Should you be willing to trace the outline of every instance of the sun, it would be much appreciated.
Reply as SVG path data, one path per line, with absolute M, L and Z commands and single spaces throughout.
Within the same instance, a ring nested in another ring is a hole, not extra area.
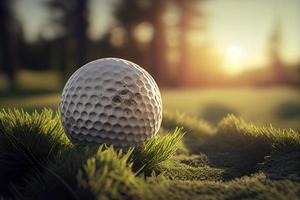
M 246 53 L 244 49 L 242 47 L 238 46 L 229 46 L 231 47 L 227 48 L 226 55 L 226 71 L 230 74 L 237 74 L 243 71 L 245 66 L 245 61 Z

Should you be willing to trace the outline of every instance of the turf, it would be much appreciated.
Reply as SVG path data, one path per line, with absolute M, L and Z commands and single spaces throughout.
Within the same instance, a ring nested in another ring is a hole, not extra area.
M 148 141 L 140 148 L 132 148 L 124 151 L 105 146 L 78 146 L 71 144 L 64 132 L 59 119 L 59 114 L 47 109 L 29 114 L 21 110 L 8 110 L 0 111 L 0 198 L 9 199 L 181 199 L 278 199 L 300 199 L 300 135 L 297 131 L 276 129 L 272 126 L 264 127 L 259 127 L 247 122 L 233 115 L 229 115 L 221 120 L 218 125 L 213 125 L 201 119 L 178 113 L 165 113 L 162 127 L 157 136 Z
M 209 122 L 215 126 L 228 114 L 234 114 L 248 121 L 251 121 L 258 125 L 267 126 L 271 123 L 274 127 L 281 128 L 292 128 L 299 131 L 300 127 L 299 120 L 300 120 L 299 111 L 300 104 L 299 101 L 300 97 L 299 88 L 287 87 L 277 87 L 263 88 L 243 87 L 237 88 L 209 88 L 181 90 L 161 90 L 163 103 L 163 107 L 165 111 L 175 112 L 177 110 L 185 113 L 190 116 L 199 117 Z M 29 76 L 27 72 L 24 80 L 28 80 L 28 83 L 20 80 L 20 85 L 25 86 L 18 91 L 2 91 L 0 87 L 0 108 L 8 108 L 10 107 L 23 108 L 30 112 L 37 108 L 40 110 L 45 106 L 55 109 L 59 103 L 60 95 L 57 91 L 61 91 L 62 86 L 52 88 L 52 83 L 54 79 L 50 77 L 54 75 L 40 76 Z M 34 81 L 35 77 L 41 77 L 39 81 Z M 36 87 L 28 87 L 29 81 L 31 85 Z M 43 87 L 51 85 L 51 88 Z M 28 79 L 27 75 L 32 78 Z M 1 87 L 1 77 L 0 79 L 0 85 Z

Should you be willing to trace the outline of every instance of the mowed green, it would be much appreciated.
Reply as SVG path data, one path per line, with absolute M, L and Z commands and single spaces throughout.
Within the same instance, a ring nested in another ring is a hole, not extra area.
M 194 116 L 202 118 L 213 124 L 217 124 L 220 120 L 228 114 L 234 114 L 252 122 L 257 125 L 267 125 L 271 124 L 275 127 L 282 128 L 291 128 L 299 130 L 300 126 L 299 122 L 300 118 L 300 94 L 298 88 L 283 87 L 269 88 L 243 88 L 211 89 L 200 89 L 178 90 L 162 90 L 163 106 L 165 111 L 185 113 Z M 45 106 L 56 109 L 59 104 L 60 97 L 58 93 L 53 93 L 51 94 L 38 94 L 33 96 L 27 95 L 23 97 L 7 97 L 3 96 L 0 99 L 0 104 L 2 108 L 14 107 L 18 108 L 22 107 L 26 110 L 32 110 L 42 108 Z
M 299 88 L 284 87 L 264 88 L 248 88 L 243 87 L 239 88 L 219 89 L 207 89 L 199 90 L 201 89 L 187 90 L 167 90 L 162 92 L 164 105 L 164 109 L 173 112 L 177 110 L 194 116 L 199 117 L 214 123 L 217 123 L 228 114 L 234 114 L 254 123 L 257 125 L 267 125 L 271 124 L 276 127 L 281 128 L 291 128 L 299 130 L 300 128 L 300 95 Z

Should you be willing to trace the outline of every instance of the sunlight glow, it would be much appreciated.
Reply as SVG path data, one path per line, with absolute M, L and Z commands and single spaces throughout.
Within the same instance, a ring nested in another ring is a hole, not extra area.
M 139 24 L 134 28 L 133 33 L 134 36 L 137 41 L 143 43 L 147 43 L 151 41 L 153 37 L 154 33 L 154 30 L 151 24 L 147 22 L 143 22 Z
M 231 46 L 227 49 L 226 54 L 226 58 L 225 56 L 226 63 L 225 70 L 230 74 L 237 74 L 245 70 L 246 51 L 241 47 L 239 46 Z

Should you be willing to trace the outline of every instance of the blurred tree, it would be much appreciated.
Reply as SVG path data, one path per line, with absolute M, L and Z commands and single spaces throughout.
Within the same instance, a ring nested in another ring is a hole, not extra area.
M 52 40 L 47 40 L 40 36 L 35 40 L 33 41 L 29 41 L 23 40 L 23 44 L 21 50 L 22 59 L 23 63 L 26 68 L 26 69 L 35 70 L 46 70 L 52 68 L 51 64 L 50 54 L 51 56 L 51 46 L 53 42 Z
M 19 65 L 19 55 L 18 51 L 19 39 L 20 33 L 22 33 L 20 25 L 13 15 L 12 6 L 13 1 L 5 0 L 1 0 L 0 3 L 0 52 L 1 64 L 4 72 L 7 76 L 9 81 L 9 85 L 11 89 L 15 88 L 15 77 L 17 65 Z
M 88 11 L 89 13 L 88 6 L 88 0 L 77 0 L 76 3 L 74 14 L 74 25 L 75 37 L 78 39 L 77 44 L 77 67 L 79 67 L 85 64 L 86 64 L 87 52 L 87 47 L 88 39 L 87 34 L 88 24 Z
M 66 76 L 69 72 L 68 67 L 69 62 L 73 61 L 72 65 L 74 64 L 77 68 L 81 66 L 86 63 L 87 59 L 87 54 L 88 42 L 87 31 L 89 23 L 88 22 L 88 12 L 89 14 L 88 6 L 89 0 L 63 0 L 65 1 L 57 0 L 48 0 L 47 5 L 53 12 L 53 19 L 52 23 L 59 26 L 62 33 L 57 39 L 55 44 L 60 46 L 60 51 L 62 56 L 60 57 L 61 61 L 61 66 L 62 74 Z
M 137 64 L 142 64 L 143 61 L 140 60 L 141 56 L 139 55 L 140 53 L 139 49 L 137 47 L 135 39 L 133 34 L 132 33 L 134 29 L 141 21 L 145 20 L 143 13 L 145 10 L 141 7 L 137 0 L 122 0 L 124 1 L 119 1 L 115 6 L 115 14 L 117 21 L 118 25 L 117 23 L 116 27 L 112 27 L 110 34 L 111 40 L 112 45 L 118 46 L 124 51 L 124 49 L 130 49 L 130 51 L 127 51 L 125 55 L 126 58 L 133 61 L 139 63 Z M 119 45 L 116 43 L 114 44 L 115 40 L 116 41 L 117 37 L 120 37 Z M 125 37 L 121 36 L 121 34 L 123 34 L 121 30 L 125 30 Z M 121 41 L 121 39 L 124 40 L 126 41 Z
M 203 12 L 200 8 L 201 4 L 205 0 L 175 0 L 179 7 L 180 11 L 180 20 L 179 24 L 180 34 L 180 39 L 179 48 L 180 52 L 179 69 L 179 77 L 178 81 L 180 86 L 188 86 L 191 81 L 191 76 L 194 72 L 191 68 L 192 64 L 190 61 L 190 52 L 189 54 L 191 43 L 189 40 L 189 36 L 192 31 L 202 32 L 205 30 L 203 20 L 205 16 Z M 199 75 L 198 79 L 201 79 L 201 74 L 197 74 Z
M 157 0 L 120 0 L 111 4 L 115 6 L 114 15 L 117 21 L 112 26 L 108 34 L 103 37 L 102 41 L 109 41 L 115 50 L 111 49 L 115 57 L 117 55 L 133 61 L 145 67 L 153 76 L 160 86 L 174 86 L 174 85 L 191 83 L 190 79 L 192 74 L 194 79 L 201 80 L 207 79 L 206 77 L 205 70 L 211 72 L 215 70 L 206 70 L 211 65 L 201 66 L 204 72 L 202 77 L 196 77 L 192 67 L 199 63 L 194 61 L 207 57 L 209 60 L 212 56 L 205 53 L 211 51 L 208 45 L 199 44 L 197 50 L 201 49 L 201 58 L 191 58 L 194 54 L 195 48 L 191 49 L 195 42 L 190 40 L 190 32 L 196 32 L 201 34 L 205 29 L 203 21 L 206 17 L 202 11 L 202 3 L 205 0 L 167 0 L 163 1 Z M 150 39 L 145 43 L 138 36 L 145 37 L 151 35 Z M 171 52 L 179 52 L 179 59 L 170 53 Z M 175 36 L 178 31 L 180 33 L 180 37 Z M 102 44 L 108 44 L 104 42 Z M 173 60 L 179 60 L 179 62 Z M 138 33 L 140 30 L 141 34 Z
M 281 22 L 278 20 L 276 20 L 274 24 L 273 29 L 270 36 L 269 45 L 269 53 L 271 61 L 271 66 L 273 70 L 274 76 L 273 84 L 284 84 L 288 82 L 288 78 L 286 73 L 285 66 L 282 60 L 281 55 L 281 49 L 282 43 L 281 45 L 282 35 Z
M 136 62 L 144 67 L 146 66 L 150 66 L 148 69 L 160 86 L 167 84 L 165 77 L 167 76 L 166 67 L 166 42 L 165 27 L 162 18 L 168 1 L 152 0 L 124 0 L 119 2 L 116 7 L 115 11 L 115 15 L 118 21 L 126 31 L 127 35 L 127 41 L 124 48 L 131 50 L 128 53 L 127 58 Z M 137 26 L 143 23 L 147 23 L 153 30 L 153 35 L 150 42 L 152 44 L 145 49 L 141 49 L 139 46 L 139 41 L 135 37 L 133 33 Z M 144 56 L 147 55 L 151 57 Z
M 152 69 L 153 76 L 155 76 L 161 85 L 162 86 L 167 85 L 169 84 L 167 79 L 165 78 L 170 75 L 169 74 L 167 70 L 166 53 L 167 49 L 166 34 L 166 27 L 162 19 L 166 9 L 167 1 L 155 1 L 153 7 L 154 12 L 152 12 L 153 23 L 154 29 L 154 35 L 152 45 L 153 43 L 152 49 L 153 61 L 152 66 L 153 64 L 153 71 Z

